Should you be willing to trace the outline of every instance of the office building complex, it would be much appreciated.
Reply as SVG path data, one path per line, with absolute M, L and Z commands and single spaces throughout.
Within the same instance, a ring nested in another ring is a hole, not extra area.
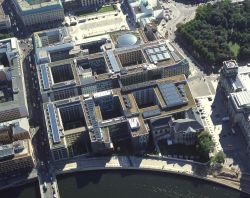
M 22 61 L 19 55 L 19 49 L 16 37 L 15 38 L 5 39 L 0 41 L 0 174 L 8 173 L 8 172 L 20 170 L 28 170 L 32 169 L 34 165 L 33 156 L 33 152 L 30 139 L 30 134 L 29 132 L 30 128 L 28 120 L 28 110 L 26 98 L 26 93 L 24 81 L 24 77 L 22 67 Z
M 196 133 L 201 131 L 204 128 L 191 116 L 187 117 L 195 106 L 195 104 L 191 94 L 184 75 L 178 75 L 178 76 L 140 83 L 90 94 L 85 94 L 58 101 L 45 103 L 44 108 L 45 120 L 49 136 L 52 154 L 55 160 L 66 158 L 77 155 L 79 144 L 81 144 L 83 152 L 104 153 L 110 153 L 115 149 L 120 142 L 129 141 L 128 147 L 134 148 L 134 152 L 139 153 L 144 151 L 148 144 L 150 130 L 157 133 L 153 125 L 150 124 L 152 119 L 160 119 L 172 116 L 171 132 L 175 137 L 176 143 L 192 144 L 196 139 Z M 78 143 L 71 140 L 75 139 Z
M 3 0 L 0 0 L 0 30 L 7 30 L 11 28 L 11 23 L 9 15 L 6 15 L 3 10 L 2 6 Z
M 0 63 L 0 123 L 3 122 L 17 119 L 23 117 L 28 117 L 28 110 L 26 98 L 26 93 L 22 68 L 22 64 L 19 55 L 19 49 L 18 44 L 16 38 L 11 38 L 9 39 L 5 39 L 0 41 L 0 58 L 1 56 Z
M 61 0 L 12 0 L 15 6 L 16 11 L 23 23 L 27 26 L 39 24 L 42 24 L 50 22 L 59 21 L 63 21 L 64 19 L 64 10 L 62 5 Z
M 82 42 L 77 42 L 72 39 L 66 29 L 60 29 L 34 33 L 35 52 L 40 91 L 43 101 L 44 114 L 53 158 L 57 160 L 85 153 L 109 153 L 119 148 L 120 142 L 128 142 L 136 153 L 143 152 L 147 146 L 148 142 L 150 129 L 148 123 L 149 118 L 156 117 L 162 117 L 173 114 L 183 120 L 184 111 L 193 108 L 194 103 L 185 78 L 189 72 L 189 67 L 187 62 L 170 43 L 163 40 L 148 42 L 139 31 L 121 31 L 102 36 L 86 39 Z M 173 94 L 174 99 L 169 95 L 168 90 Z
M 225 61 L 223 64 L 223 68 L 221 72 L 221 76 L 220 83 L 222 89 L 225 95 L 228 99 L 228 111 L 230 119 L 232 123 L 232 128 L 239 127 L 243 133 L 245 138 L 248 145 L 247 151 L 250 152 L 250 65 L 244 66 L 238 66 L 237 62 L 233 60 L 229 61 Z

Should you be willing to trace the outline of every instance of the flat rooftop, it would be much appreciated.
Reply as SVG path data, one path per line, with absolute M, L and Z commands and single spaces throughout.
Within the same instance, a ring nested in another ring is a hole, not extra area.
M 0 21 L 6 19 L 7 16 L 5 14 L 2 7 L 3 0 L 0 0 Z
M 6 102 L 1 103 L 0 108 L 0 112 L 5 111 L 11 110 L 16 108 L 17 109 L 22 109 L 27 112 L 27 105 L 25 87 L 24 82 L 24 78 L 22 69 L 21 60 L 19 56 L 19 52 L 17 46 L 17 41 L 15 38 L 12 38 L 8 39 L 0 40 L 0 53 L 4 53 L 10 56 L 11 56 L 11 65 L 4 67 L 8 70 L 12 77 L 11 80 L 12 85 L 13 99 Z M 15 119 L 19 118 L 17 114 L 17 118 L 16 116 Z M 5 121 L 9 121 L 7 120 L 2 120 Z M 27 115 L 25 112 L 24 115 L 25 113 L 27 117 Z
M 26 14 L 31 14 L 39 12 L 43 12 L 50 11 L 54 9 L 63 9 L 63 7 L 61 1 L 61 0 L 25 0 L 14 0 L 14 2 L 18 7 L 21 13 L 25 15 Z

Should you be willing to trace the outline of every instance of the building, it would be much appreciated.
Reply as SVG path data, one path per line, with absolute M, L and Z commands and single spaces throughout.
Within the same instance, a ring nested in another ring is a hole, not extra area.
M 110 0 L 112 1 L 108 0 L 80 0 L 81 2 L 82 7 L 86 8 L 93 7 L 101 6 L 107 4 L 118 2 L 118 0 Z
M 11 38 L 9 39 L 5 39 L 0 41 L 0 58 L 1 56 L 0 63 L 0 89 L 2 96 L 0 107 L 0 123 L 13 120 L 24 117 L 28 117 L 28 111 L 24 78 L 22 67 L 22 62 L 19 56 L 19 49 L 18 44 L 16 38 Z
M 189 67 L 188 63 L 170 43 L 162 40 L 158 40 L 153 42 L 148 42 L 142 37 L 140 32 L 119 32 L 106 37 L 104 36 L 90 39 L 86 39 L 86 42 L 77 44 L 73 41 L 65 29 L 63 30 L 52 30 L 44 32 L 34 33 L 33 40 L 34 38 L 37 67 L 41 94 L 44 102 L 51 100 L 58 100 L 78 95 L 82 93 L 86 94 L 103 91 L 119 87 L 121 83 L 123 86 L 157 79 L 180 74 L 184 74 L 188 77 L 189 71 Z
M 16 171 L 21 171 L 26 172 L 32 170 L 34 166 L 33 153 L 32 147 L 30 139 L 25 139 L 27 140 L 22 140 L 16 141 L 10 144 L 2 145 L 0 147 L 0 175 L 8 174 L 8 173 Z
M 69 136 L 73 134 L 78 134 L 78 138 L 82 136 L 82 142 L 85 148 L 85 154 L 90 152 L 103 154 L 112 152 L 119 147 L 121 142 L 128 142 L 127 146 L 133 148 L 135 153 L 140 153 L 144 152 L 148 144 L 150 127 L 149 123 L 151 119 L 155 119 L 170 116 L 174 118 L 171 124 L 171 129 L 175 137 L 177 143 L 192 144 L 195 139 L 194 134 L 203 128 L 192 118 L 186 116 L 190 110 L 195 107 L 195 103 L 193 99 L 184 75 L 177 76 L 140 83 L 104 91 L 77 96 L 53 102 L 44 103 L 44 113 L 52 154 L 55 160 L 63 159 L 72 156 L 79 155 L 71 148 L 73 141 L 69 142 Z M 179 134 L 182 138 L 184 133 L 186 136 L 183 140 L 175 134 Z
M 149 126 L 153 137 L 155 142 L 158 142 L 159 140 L 166 139 L 166 140 L 169 145 L 176 144 L 180 144 L 191 145 L 195 144 L 197 140 L 197 136 L 200 132 L 204 130 L 204 128 L 199 116 L 195 113 L 194 109 L 190 108 L 190 109 L 186 110 L 182 118 L 177 118 L 176 120 L 173 116 L 169 116 L 163 117 L 150 119 Z
M 0 0 L 0 30 L 7 30 L 11 28 L 11 23 L 9 15 L 6 15 L 3 10 L 2 6 L 3 0 Z
M 6 174 L 10 172 L 19 170 L 23 171 L 32 169 L 34 165 L 33 156 L 33 152 L 31 144 L 30 135 L 30 128 L 28 120 L 28 108 L 26 98 L 26 93 L 24 81 L 24 77 L 22 67 L 22 61 L 19 55 L 19 49 L 16 37 L 8 39 L 0 40 L 0 91 L 1 95 L 0 106 L 0 174 Z
M 233 60 L 223 62 L 223 67 L 221 71 L 220 85 L 223 92 L 227 99 L 227 104 L 230 120 L 232 124 L 232 128 L 239 128 L 242 132 L 248 145 L 247 149 L 250 154 L 250 65 L 242 66 L 238 66 L 237 62 Z
M 141 20 L 148 19 L 162 19 L 164 15 L 164 11 L 160 4 L 161 3 L 157 0 L 141 0 L 137 1 L 133 0 L 130 0 L 129 3 L 130 8 L 132 12 L 134 19 L 135 22 L 141 22 Z
M 25 139 L 30 139 L 30 135 L 29 130 L 30 129 L 28 120 L 25 116 L 25 118 L 21 118 L 14 120 L 9 121 L 0 123 L 0 144 L 4 144 L 11 143 L 11 142 Z
M 148 145 L 149 134 L 148 119 L 154 117 L 160 117 L 172 115 L 181 119 L 187 110 L 193 107 L 194 103 L 185 78 L 189 72 L 189 64 L 169 42 L 164 40 L 148 41 L 140 30 L 132 31 L 121 31 L 96 37 L 84 39 L 83 42 L 76 41 L 71 37 L 66 29 L 58 29 L 34 33 L 33 40 L 35 48 L 36 64 L 39 85 L 43 103 L 45 122 L 50 142 L 50 147 L 54 160 L 65 159 L 77 155 L 92 153 L 109 153 L 120 148 L 122 144 L 126 144 L 137 153 L 143 153 Z M 168 102 L 171 98 L 165 90 L 171 91 L 177 101 Z
M 63 21 L 64 19 L 64 10 L 62 5 L 61 0 L 12 0 L 14 4 L 16 11 L 16 12 L 24 24 L 24 25 L 28 26 L 41 24 L 45 24 L 49 22 Z

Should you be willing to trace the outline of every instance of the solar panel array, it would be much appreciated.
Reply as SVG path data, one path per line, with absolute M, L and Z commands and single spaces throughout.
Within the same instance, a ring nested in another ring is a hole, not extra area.
M 102 134 L 99 127 L 98 123 L 96 119 L 95 111 L 94 106 L 95 106 L 94 101 L 92 98 L 89 98 L 85 100 L 86 106 L 87 106 L 87 110 L 89 115 L 95 136 L 98 140 L 102 139 Z
M 145 50 L 150 60 L 150 62 L 154 63 L 157 62 L 169 59 L 171 58 L 169 53 L 165 45 L 158 45 L 160 46 L 149 48 L 148 48 Z
M 126 106 L 129 110 L 132 106 L 131 105 L 131 103 L 129 99 L 128 95 L 124 95 L 123 98 Z
M 120 72 L 120 68 L 114 54 L 112 50 L 107 50 L 108 59 L 109 59 L 112 69 L 115 73 L 118 72 Z
M 182 96 L 182 97 L 186 97 L 186 94 L 184 84 L 182 84 L 178 85 L 178 87 L 179 91 Z
M 161 110 L 160 109 L 156 109 L 154 110 L 150 110 L 142 113 L 143 118 L 148 118 L 154 116 L 160 115 L 161 114 Z
M 51 102 L 50 104 L 49 102 L 48 106 L 47 110 L 48 108 L 50 122 L 52 133 L 53 142 L 55 143 L 59 143 L 60 141 L 60 136 L 58 127 L 57 123 L 57 119 L 56 118 L 54 105 Z
M 185 103 L 184 99 L 182 97 L 177 89 L 177 88 L 174 83 L 167 83 L 163 84 L 158 84 L 158 86 L 162 95 L 167 106 L 168 107 L 173 107 L 181 105 Z
M 49 89 L 49 83 L 48 76 L 46 68 L 46 66 L 47 65 L 44 64 L 40 65 L 40 67 L 42 76 L 43 86 L 44 90 Z

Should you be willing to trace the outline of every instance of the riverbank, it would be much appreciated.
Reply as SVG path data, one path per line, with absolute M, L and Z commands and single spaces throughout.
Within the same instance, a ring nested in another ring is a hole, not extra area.
M 223 178 L 216 178 L 212 175 L 208 175 L 203 172 L 207 168 L 206 164 L 202 165 L 201 163 L 193 163 L 189 161 L 176 159 L 172 159 L 166 160 L 142 158 L 138 157 L 130 156 L 131 157 L 123 156 L 114 156 L 112 157 L 88 158 L 84 160 L 79 158 L 72 161 L 68 163 L 63 163 L 57 167 L 56 174 L 59 175 L 69 173 L 86 171 L 97 170 L 113 169 L 114 170 L 118 169 L 123 170 L 141 170 L 150 171 L 165 172 L 175 174 L 183 175 L 212 182 L 244 192 L 250 194 L 250 182 L 247 186 L 245 185 L 243 186 L 240 182 L 234 179 L 230 179 L 225 177 Z

